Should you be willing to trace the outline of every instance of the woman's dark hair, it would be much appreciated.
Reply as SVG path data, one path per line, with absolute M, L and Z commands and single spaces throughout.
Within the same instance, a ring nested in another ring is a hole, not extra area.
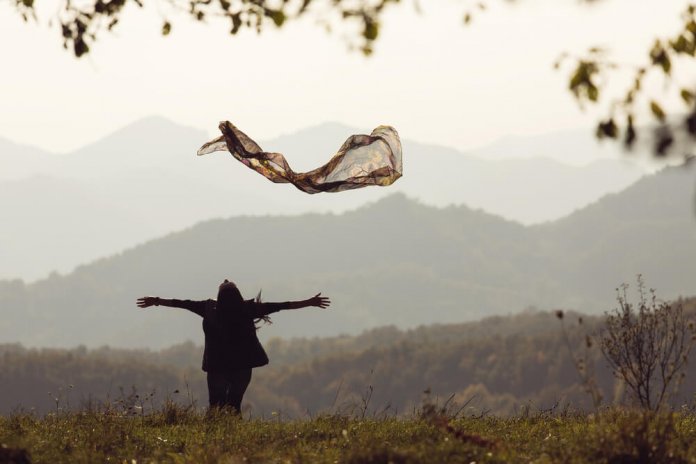
M 225 280 L 219 287 L 217 299 L 217 308 L 224 313 L 237 309 L 244 304 L 244 300 L 237 286 L 232 282 Z
M 243 305 L 248 304 L 242 296 L 237 286 L 232 282 L 225 280 L 219 287 L 217 299 L 217 308 L 221 317 L 232 316 L 234 311 L 239 311 Z M 257 329 L 259 323 L 263 322 L 268 323 L 272 323 L 271 318 L 267 315 L 260 318 L 254 319 L 254 323 L 257 324 Z M 254 302 L 255 303 L 261 303 L 261 294 L 260 290 Z

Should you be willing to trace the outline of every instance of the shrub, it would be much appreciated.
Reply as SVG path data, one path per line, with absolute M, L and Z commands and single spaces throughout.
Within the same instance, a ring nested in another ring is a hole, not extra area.
M 657 410 L 665 405 L 670 394 L 675 392 L 679 382 L 684 376 L 683 371 L 696 338 L 696 331 L 693 322 L 685 319 L 681 300 L 673 303 L 658 301 L 653 289 L 646 291 L 643 279 L 639 274 L 637 279 L 639 300 L 636 306 L 628 300 L 627 293 L 628 285 L 624 284 L 617 292 L 618 308 L 607 314 L 604 328 L 599 337 L 601 351 L 611 368 L 614 375 L 626 385 L 635 402 L 643 408 L 649 410 Z

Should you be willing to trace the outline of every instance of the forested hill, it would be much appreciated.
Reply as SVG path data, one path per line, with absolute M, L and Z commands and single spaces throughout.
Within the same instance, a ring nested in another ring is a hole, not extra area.
M 575 400 L 582 400 L 568 352 L 563 343 L 560 322 L 553 314 L 528 311 L 516 316 L 490 317 L 478 322 L 425 326 L 406 331 L 391 327 L 377 328 L 355 336 L 281 340 L 274 339 L 265 344 L 272 364 L 256 371 L 246 399 L 257 414 L 280 410 L 291 415 L 359 405 L 361 395 L 370 387 L 374 388 L 373 408 L 382 409 L 388 404 L 402 412 L 419 401 L 423 390 L 430 387 L 435 395 L 446 397 L 453 394 L 481 396 L 475 406 L 503 412 L 530 399 L 551 403 L 570 393 Z M 0 413 L 7 413 L 19 407 L 45 412 L 57 407 L 79 407 L 86 398 L 96 401 L 138 401 L 128 397 L 133 388 L 144 402 L 154 390 L 156 405 L 169 396 L 187 402 L 189 393 L 201 406 L 206 404 L 205 377 L 200 370 L 202 348 L 189 342 L 158 351 L 108 348 L 91 349 L 27 349 L 18 345 L 0 345 L 0 382 L 4 388 L 0 400 Z M 583 330 L 592 330 L 598 321 L 586 317 Z M 573 343 L 584 338 L 574 328 L 571 337 Z M 173 396 L 175 389 L 183 393 Z
M 658 289 L 666 297 L 696 294 L 696 284 L 693 278 L 693 261 L 696 256 L 696 199 L 694 187 L 696 183 L 696 167 L 693 163 L 685 168 L 674 167 L 665 169 L 656 175 L 648 176 L 619 193 L 606 195 L 600 200 L 562 219 L 533 228 L 548 247 L 546 252 L 558 254 L 559 273 L 575 293 L 584 295 L 594 292 L 613 293 L 613 284 L 633 281 L 632 274 L 643 273 L 649 285 Z M 601 282 L 612 284 L 601 289 Z
M 206 222 L 82 267 L 65 276 L 56 275 L 28 286 L 18 281 L 0 282 L 1 341 L 47 346 L 101 345 L 162 347 L 188 339 L 201 341 L 200 320 L 180 309 L 137 310 L 134 303 L 137 296 L 148 295 L 201 299 L 214 297 L 217 284 L 225 278 L 237 281 L 244 294 L 251 298 L 262 288 L 265 300 L 303 299 L 320 290 L 331 297 L 334 303 L 329 311 L 306 310 L 276 314 L 273 325 L 263 330 L 264 336 L 329 336 L 384 325 L 403 327 L 470 320 L 488 315 L 515 312 L 532 305 L 542 309 L 561 307 L 596 313 L 612 308 L 615 287 L 643 272 L 649 286 L 656 287 L 663 298 L 695 294 L 692 276 L 696 274 L 696 226 L 692 207 L 694 171 L 673 168 L 644 179 L 620 194 L 610 195 L 560 221 L 528 228 L 463 206 L 438 209 L 424 206 L 398 194 L 349 213 L 284 217 L 240 217 Z
M 406 161 L 406 175 L 388 189 L 359 189 L 337 195 L 308 195 L 292 187 L 282 188 L 251 172 L 224 152 L 198 158 L 195 151 L 212 135 L 159 117 L 149 117 L 136 121 L 71 153 L 53 154 L 0 139 L 0 279 L 21 278 L 28 282 L 47 277 L 53 269 L 65 274 L 78 266 L 205 220 L 231 216 L 320 212 L 341 213 L 400 191 L 429 205 L 442 206 L 461 203 L 528 224 L 556 219 L 608 192 L 617 192 L 636 181 L 645 171 L 638 166 L 616 159 L 615 147 L 606 144 L 601 147 L 584 131 L 572 135 L 535 138 L 531 145 L 519 139 L 514 150 L 510 146 L 494 148 L 483 157 L 445 147 L 402 140 Z M 320 167 L 348 136 L 363 131 L 335 123 L 326 123 L 260 143 L 263 148 L 287 154 L 290 165 L 299 172 Z M 571 152 L 585 151 L 589 160 L 603 152 L 607 157 L 584 166 L 572 166 L 540 156 L 558 153 L 575 157 Z M 500 159 L 520 151 L 534 157 L 522 159 Z M 542 153 L 528 153 L 532 145 Z
M 408 413 L 419 404 L 426 389 L 442 401 L 452 395 L 459 405 L 471 400 L 472 412 L 490 410 L 494 413 L 510 413 L 519 407 L 548 408 L 555 405 L 590 406 L 589 397 L 579 383 L 569 348 L 590 361 L 607 403 L 618 400 L 623 389 L 616 385 L 596 345 L 586 352 L 585 335 L 598 333 L 602 318 L 584 315 L 582 324 L 578 324 L 579 314 L 566 313 L 562 323 L 553 313 L 526 311 L 513 316 L 495 316 L 471 323 L 424 326 L 406 331 L 391 327 L 383 327 L 352 336 L 286 340 L 274 339 L 265 344 L 271 364 L 255 371 L 245 402 L 257 416 L 281 410 L 283 417 L 304 417 L 308 412 L 333 411 L 346 412 L 368 406 L 370 415 L 391 405 L 389 412 Z M 16 345 L 0 345 L 0 384 L 4 387 L 0 400 L 0 415 L 21 407 L 34 408 L 40 413 L 64 407 L 80 408 L 88 398 L 93 402 L 109 401 L 118 408 L 130 405 L 155 407 L 168 397 L 186 403 L 194 399 L 200 407 L 207 402 L 205 377 L 200 368 L 202 348 L 189 342 L 158 351 L 108 348 L 29 349 Z M 696 368 L 690 362 L 676 405 L 691 402 L 696 384 Z M 692 299 L 684 304 L 686 314 L 693 318 L 695 303 Z

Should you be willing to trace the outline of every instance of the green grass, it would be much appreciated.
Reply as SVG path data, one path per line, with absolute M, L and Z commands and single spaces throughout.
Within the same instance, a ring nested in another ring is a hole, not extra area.
M 20 413 L 0 418 L 0 444 L 7 448 L 24 449 L 29 453 L 33 463 L 93 463 L 99 462 L 132 463 L 166 462 L 225 463 L 269 462 L 286 463 L 316 462 L 321 463 L 410 463 L 414 462 L 453 463 L 547 462 L 578 463 L 671 463 L 696 462 L 696 416 L 689 413 L 653 415 L 629 410 L 608 410 L 595 415 L 543 414 L 504 418 L 491 417 L 450 419 L 436 413 L 413 418 L 354 418 L 338 416 L 325 416 L 289 422 L 274 418 L 267 420 L 246 420 L 224 413 L 206 415 L 176 406 L 168 406 L 159 411 L 144 415 L 125 415 L 115 410 L 61 413 L 38 417 Z

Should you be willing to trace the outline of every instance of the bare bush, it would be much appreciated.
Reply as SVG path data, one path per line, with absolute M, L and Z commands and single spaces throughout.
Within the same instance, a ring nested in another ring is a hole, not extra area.
M 612 369 L 614 376 L 625 383 L 635 402 L 643 408 L 650 410 L 658 410 L 666 404 L 670 394 L 674 393 L 684 375 L 683 369 L 696 339 L 696 329 L 693 322 L 685 319 L 681 300 L 672 303 L 659 301 L 653 289 L 646 290 L 642 276 L 638 275 L 637 282 L 639 300 L 636 306 L 628 300 L 627 293 L 628 285 L 624 284 L 617 291 L 618 308 L 606 315 L 605 327 L 600 334 L 599 341 L 601 351 Z

